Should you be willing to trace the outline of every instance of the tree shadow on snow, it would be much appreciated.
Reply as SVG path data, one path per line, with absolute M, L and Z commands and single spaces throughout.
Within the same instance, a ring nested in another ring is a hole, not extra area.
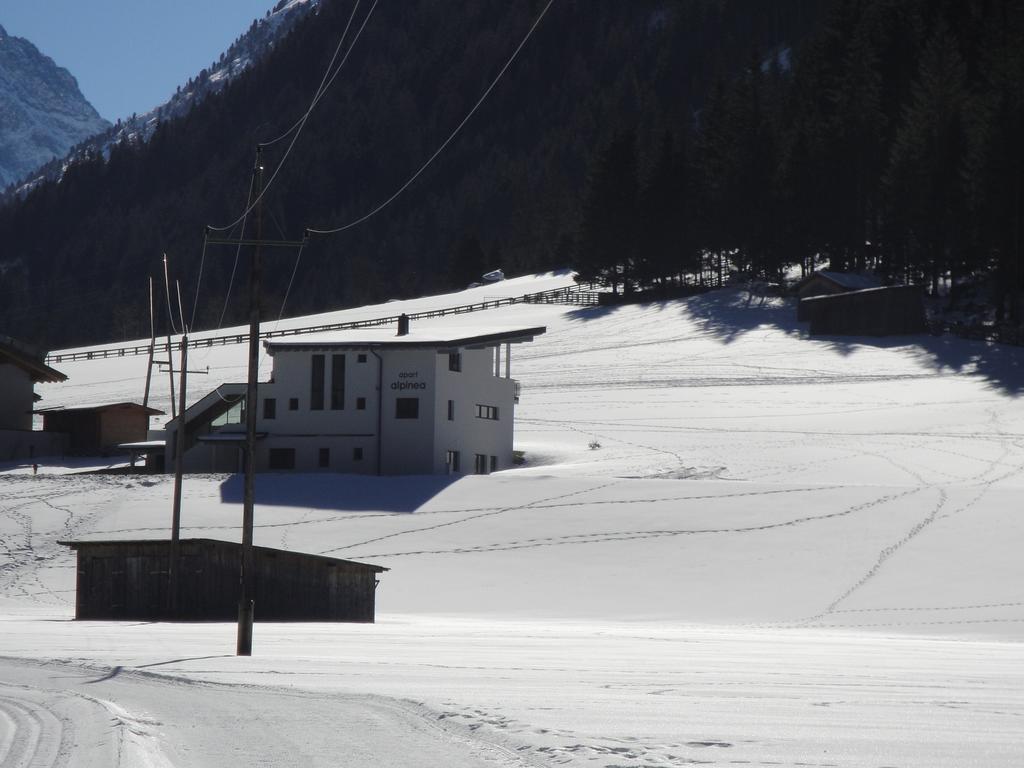
M 1024 394 L 1024 350 L 1009 345 L 964 339 L 950 335 L 936 336 L 921 334 L 882 337 L 860 336 L 810 336 L 808 323 L 797 321 L 797 300 L 761 297 L 740 289 L 724 289 L 686 298 L 651 302 L 640 305 L 677 316 L 696 326 L 701 335 L 729 344 L 758 331 L 773 330 L 823 346 L 832 351 L 845 356 L 865 347 L 884 349 L 906 349 L 919 362 L 938 373 L 953 373 L 980 377 L 994 389 L 1015 396 Z M 632 305 L 628 304 L 576 309 L 566 314 L 572 320 L 586 322 L 604 319 Z
M 328 473 L 264 473 L 256 475 L 255 488 L 255 503 L 259 505 L 306 508 L 341 511 L 375 511 L 401 513 L 412 513 L 460 479 L 461 475 L 393 476 L 384 477 Z M 237 474 L 229 477 L 220 486 L 221 503 L 243 503 L 244 475 Z

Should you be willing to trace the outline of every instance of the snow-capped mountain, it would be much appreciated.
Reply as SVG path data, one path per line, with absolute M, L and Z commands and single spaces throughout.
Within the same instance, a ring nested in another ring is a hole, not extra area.
M 64 156 L 69 149 L 88 137 L 109 127 L 109 122 L 103 119 L 81 93 L 76 80 L 68 71 L 40 52 L 30 41 L 9 35 L 0 25 L 0 188 L 15 181 L 50 160 Z
M 56 159 L 51 155 L 32 165 L 11 179 L 0 176 L 0 187 L 12 181 L 20 182 L 0 194 L 0 198 L 23 194 L 43 180 L 61 177 L 69 164 L 86 155 L 98 153 L 108 154 L 111 148 L 121 142 L 144 143 L 151 137 L 158 124 L 185 114 L 195 105 L 212 93 L 218 92 L 228 83 L 271 50 L 278 39 L 289 31 L 304 16 L 318 7 L 320 0 L 281 0 L 261 19 L 254 20 L 249 28 L 214 62 L 178 88 L 164 103 L 145 113 L 127 116 L 111 125 L 105 121 L 98 127 L 80 137 L 79 143 L 66 146 Z

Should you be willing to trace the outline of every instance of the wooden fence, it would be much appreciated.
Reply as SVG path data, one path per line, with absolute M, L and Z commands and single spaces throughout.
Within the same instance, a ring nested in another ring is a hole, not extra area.
M 510 297 L 407 314 L 411 320 L 435 318 L 481 311 L 517 304 L 555 304 L 585 306 L 598 306 L 600 292 L 580 285 Z M 371 328 L 397 324 L 398 314 L 364 320 L 324 324 L 260 332 L 260 338 L 266 339 L 291 335 Z M 55 365 L 63 362 L 143 355 L 149 354 L 149 343 L 126 346 L 47 354 L 46 363 Z M 247 343 L 249 333 L 240 333 L 189 339 L 188 346 L 193 349 Z M 166 348 L 166 343 L 157 343 L 157 349 Z M 177 349 L 180 345 L 180 340 L 173 345 Z

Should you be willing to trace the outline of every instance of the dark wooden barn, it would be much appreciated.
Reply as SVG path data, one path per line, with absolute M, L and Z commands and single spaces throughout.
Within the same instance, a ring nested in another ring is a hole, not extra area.
M 75 455 L 99 456 L 118 452 L 118 444 L 146 440 L 148 432 L 150 415 L 162 415 L 163 411 L 128 402 L 68 407 L 60 407 L 39 409 L 34 412 L 43 416 L 43 431 L 68 434 L 68 453 Z
M 240 587 L 241 543 L 208 539 L 184 539 L 179 542 L 177 606 L 171 606 L 169 582 L 171 540 L 87 541 L 59 542 L 77 551 L 76 619 L 88 620 L 129 620 L 232 621 L 237 618 Z M 256 621 L 306 621 L 373 622 L 375 617 L 375 590 L 378 575 L 388 568 L 322 556 L 254 546 L 255 616 Z
M 919 286 L 890 286 L 824 296 L 818 296 L 801 299 L 798 311 L 798 319 L 810 322 L 810 334 L 815 335 L 847 335 L 882 336 L 921 333 L 926 330 L 923 295 Z

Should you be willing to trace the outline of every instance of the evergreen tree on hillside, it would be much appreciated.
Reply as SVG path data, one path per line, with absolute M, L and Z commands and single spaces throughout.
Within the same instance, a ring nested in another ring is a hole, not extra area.
M 967 261 L 963 235 L 967 208 L 963 178 L 967 152 L 966 115 L 969 107 L 966 65 L 958 50 L 957 41 L 941 19 L 922 55 L 919 73 L 893 145 L 889 168 L 885 176 L 894 234 L 903 250 L 912 273 L 920 275 L 930 283 L 932 294 L 938 294 L 940 278 L 948 272 L 956 279 L 967 272 Z
M 579 236 L 576 264 L 580 281 L 594 281 L 612 288 L 613 292 L 629 293 L 636 287 L 638 276 L 636 270 L 639 204 L 638 171 L 635 134 L 631 131 L 619 133 L 595 159 L 584 196 L 582 223 Z

